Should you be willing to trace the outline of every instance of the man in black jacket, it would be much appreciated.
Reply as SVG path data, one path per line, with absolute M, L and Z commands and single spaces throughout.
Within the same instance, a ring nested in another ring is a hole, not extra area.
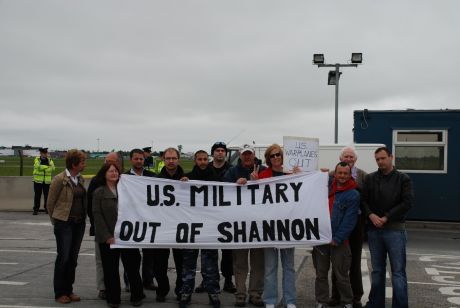
M 178 150 L 174 148 L 167 148 L 164 152 L 164 159 L 165 165 L 160 172 L 158 176 L 160 178 L 175 180 L 180 180 L 184 176 L 184 172 L 182 168 L 179 164 L 180 154 Z M 183 262 L 182 249 L 173 248 L 173 255 L 176 271 L 176 280 L 175 293 L 178 300 L 180 300 L 180 291 L 182 287 L 182 266 Z M 163 249 L 164 252 L 162 254 L 160 267 L 162 272 L 167 272 L 169 255 L 169 249 Z
M 407 281 L 406 270 L 406 242 L 405 219 L 407 213 L 413 204 L 413 196 L 412 183 L 409 176 L 395 169 L 391 152 L 385 146 L 375 150 L 375 159 L 379 170 L 366 176 L 362 196 L 363 211 L 368 219 L 368 241 L 372 264 L 371 289 L 366 307 L 371 308 L 385 307 L 386 258 L 388 254 L 391 265 L 393 294 L 392 299 L 392 307 L 408 307 Z
M 219 308 L 221 304 L 219 298 L 220 289 L 219 282 L 218 255 L 218 249 L 201 249 L 201 272 L 203 279 L 203 286 L 209 297 L 210 304 L 215 308 Z M 181 298 L 179 305 L 180 308 L 186 308 L 190 302 L 192 292 L 195 284 L 195 280 L 197 261 L 199 250 L 197 249 L 183 249 L 183 264 Z M 191 172 L 187 173 L 181 180 L 219 181 L 219 180 L 214 170 L 209 164 L 208 156 L 207 152 L 203 150 L 199 150 L 194 155 L 194 160 L 195 164 Z
M 158 288 L 155 285 L 153 280 L 155 275 L 155 262 L 157 251 L 157 249 L 142 249 L 142 279 L 144 288 L 150 290 L 155 290 Z M 145 168 L 145 159 L 144 150 L 138 149 L 134 149 L 130 151 L 130 157 L 131 169 L 126 172 L 125 174 L 133 175 L 137 176 L 156 177 L 156 174 L 150 171 Z M 162 290 L 160 290 L 160 302 L 162 297 L 166 296 L 162 294 Z M 155 277 L 157 281 L 162 279 Z M 157 291 L 157 298 L 159 296 Z

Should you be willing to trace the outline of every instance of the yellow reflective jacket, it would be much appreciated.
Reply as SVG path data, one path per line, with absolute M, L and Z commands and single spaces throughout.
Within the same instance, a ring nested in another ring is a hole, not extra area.
M 52 176 L 52 172 L 55 170 L 55 166 L 53 161 L 50 157 L 49 159 L 49 165 L 42 165 L 41 163 L 40 156 L 39 156 L 35 158 L 34 162 L 33 177 L 33 181 L 37 183 L 41 183 L 50 184 L 51 182 Z

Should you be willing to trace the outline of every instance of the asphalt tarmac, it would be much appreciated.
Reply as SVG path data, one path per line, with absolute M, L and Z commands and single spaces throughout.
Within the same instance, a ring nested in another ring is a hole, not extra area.
M 83 299 L 79 302 L 63 305 L 54 302 L 52 280 L 56 251 L 54 234 L 47 215 L 40 213 L 37 217 L 28 212 L 0 212 L 0 308 L 7 307 L 25 308 L 44 307 L 107 307 L 105 301 L 98 299 L 95 280 L 94 239 L 88 236 L 89 225 L 79 255 L 74 291 Z M 408 229 L 407 265 L 410 307 L 460 307 L 460 233 L 459 229 L 445 228 L 441 230 L 437 229 Z M 311 248 L 296 249 L 295 261 L 296 269 L 297 307 L 314 307 L 314 274 L 311 257 Z M 146 296 L 143 307 L 153 306 L 162 308 L 179 307 L 172 290 L 168 295 L 165 303 L 156 303 L 155 298 L 155 291 L 145 290 Z M 365 293 L 363 300 L 364 305 L 370 288 L 370 258 L 366 244 L 362 260 L 363 278 Z M 209 307 L 206 294 L 193 294 L 190 308 Z M 222 307 L 234 307 L 234 295 L 222 292 L 221 297 Z M 387 274 L 387 307 L 391 307 L 391 278 Z M 175 271 L 172 257 L 170 257 L 169 272 L 171 284 L 175 281 Z M 130 307 L 129 293 L 122 292 L 122 307 Z M 280 290 L 282 285 L 280 272 L 278 276 Z M 197 284 L 202 279 L 197 273 Z

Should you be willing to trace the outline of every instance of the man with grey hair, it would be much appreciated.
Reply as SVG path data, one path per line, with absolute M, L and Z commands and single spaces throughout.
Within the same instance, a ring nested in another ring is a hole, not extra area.
M 98 291 L 98 297 L 101 299 L 106 299 L 104 279 L 102 264 L 99 245 L 96 241 L 95 244 L 95 250 L 96 272 L 96 284 Z M 104 184 L 99 183 L 93 178 L 90 182 L 87 192 L 87 214 L 90 220 L 90 228 L 89 232 L 90 236 L 95 236 L 94 217 L 93 219 L 92 204 L 93 194 L 95 190 Z M 115 152 L 110 152 L 105 156 L 104 164 L 109 163 L 116 164 L 122 171 L 122 159 L 119 153 Z
M 365 215 L 362 215 L 362 208 L 360 208 L 357 222 L 349 238 L 349 243 L 352 257 L 349 275 L 353 293 L 353 307 L 362 307 L 361 299 L 364 293 L 362 279 L 361 264 L 362 248 L 364 236 L 365 219 Z M 367 174 L 366 172 L 360 169 L 355 166 L 358 156 L 354 147 L 350 146 L 345 146 L 340 153 L 339 160 L 346 163 L 350 166 L 352 178 L 354 179 L 357 184 L 357 189 L 361 194 L 363 187 L 364 179 Z M 331 306 L 335 306 L 339 305 L 341 301 L 339 291 L 338 293 L 335 276 L 336 275 L 332 274 L 332 296 L 330 301 L 328 304 Z

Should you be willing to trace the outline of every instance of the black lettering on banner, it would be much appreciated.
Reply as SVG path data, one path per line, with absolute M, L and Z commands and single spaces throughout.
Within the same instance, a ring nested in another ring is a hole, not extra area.
M 224 198 L 224 188 L 223 186 L 219 186 L 219 206 L 230 206 L 231 204 L 231 202 L 229 201 L 225 201 Z
M 217 186 L 212 186 L 213 192 L 213 206 L 217 206 Z
M 311 233 L 313 233 L 313 234 L 318 241 L 320 238 L 319 233 L 319 229 L 318 218 L 314 218 L 313 221 L 313 225 L 310 219 L 305 219 L 305 229 L 307 241 L 311 239 Z
M 174 194 L 171 193 L 174 192 L 174 186 L 170 185 L 165 185 L 163 188 L 163 192 L 164 196 L 169 198 L 169 200 L 166 200 L 166 198 L 163 202 L 165 206 L 170 206 L 174 204 L 175 202 L 175 198 Z
M 152 229 L 150 241 L 150 243 L 154 243 L 155 241 L 156 231 L 157 227 L 161 226 L 161 223 L 157 222 L 149 222 L 149 227 L 153 228 Z
M 286 191 L 288 187 L 287 184 L 283 183 L 276 183 L 276 203 L 279 203 L 282 198 L 284 202 L 288 202 L 288 198 L 286 196 L 284 192 Z
M 223 237 L 219 237 L 217 240 L 222 243 L 228 243 L 232 241 L 233 239 L 232 233 L 225 229 L 231 228 L 232 226 L 230 222 L 223 222 L 218 225 L 218 230 Z
M 195 237 L 200 234 L 200 231 L 198 229 L 203 227 L 203 223 L 192 223 L 191 226 L 190 243 L 195 243 Z
M 156 206 L 158 205 L 160 201 L 159 200 L 159 187 L 158 185 L 154 185 L 155 193 L 155 198 L 153 201 L 152 198 L 151 185 L 147 185 L 147 204 L 150 206 Z
M 176 238 L 176 242 L 179 243 L 187 243 L 188 233 L 189 232 L 188 225 L 187 223 L 181 223 L 177 225 Z
M 251 204 L 254 205 L 255 203 L 255 190 L 258 189 L 259 189 L 259 185 L 255 184 L 251 184 L 253 185 L 247 185 L 247 189 L 251 190 Z
M 146 233 L 147 229 L 147 222 L 143 222 L 142 225 L 142 230 L 140 230 L 140 222 L 136 220 L 134 230 L 133 241 L 138 242 L 142 242 L 145 238 Z M 140 236 L 139 234 L 140 232 Z
M 273 202 L 273 200 L 271 192 L 270 185 L 265 185 L 264 191 L 263 195 L 262 204 L 265 204 L 268 199 L 271 205 Z
M 289 183 L 292 188 L 293 188 L 294 192 L 294 201 L 297 202 L 299 201 L 299 191 L 303 183 L 304 182 L 298 182 L 297 184 L 295 183 Z
M 292 237 L 296 240 L 301 240 L 304 238 L 305 232 L 305 228 L 302 220 L 300 219 L 294 219 L 292 222 L 291 227 L 291 231 Z
M 263 240 L 266 241 L 274 241 L 275 239 L 275 230 L 276 232 L 275 226 L 275 222 L 274 220 L 270 220 L 269 222 L 264 220 L 262 223 L 263 236 Z
M 120 240 L 125 241 L 129 241 L 130 237 L 131 238 L 133 231 L 133 224 L 129 221 L 124 221 L 121 223 L 120 234 Z
M 237 205 L 241 205 L 241 186 L 237 186 L 236 188 L 237 198 Z
M 204 192 L 203 206 L 208 206 L 208 186 L 204 185 L 200 187 L 195 186 L 191 186 L 190 189 L 190 206 L 193 207 L 196 205 L 195 200 L 195 194 L 199 194 L 203 192 Z
M 247 241 L 246 236 L 246 222 L 244 221 L 241 222 L 241 229 L 238 228 L 238 222 L 235 221 L 233 224 L 234 226 L 234 242 L 237 243 L 240 241 L 239 238 L 240 235 L 241 237 L 241 242 L 245 242 Z
M 258 226 L 257 225 L 256 221 L 252 221 L 251 223 L 251 227 L 249 237 L 249 242 L 253 242 L 255 238 L 259 243 L 261 240 L 259 234 Z
M 284 219 L 284 225 L 282 220 L 277 220 L 277 224 L 278 238 L 279 241 L 284 241 L 282 240 L 290 241 L 290 232 L 289 227 L 290 223 L 289 219 Z M 284 235 L 284 240 L 283 238 Z

